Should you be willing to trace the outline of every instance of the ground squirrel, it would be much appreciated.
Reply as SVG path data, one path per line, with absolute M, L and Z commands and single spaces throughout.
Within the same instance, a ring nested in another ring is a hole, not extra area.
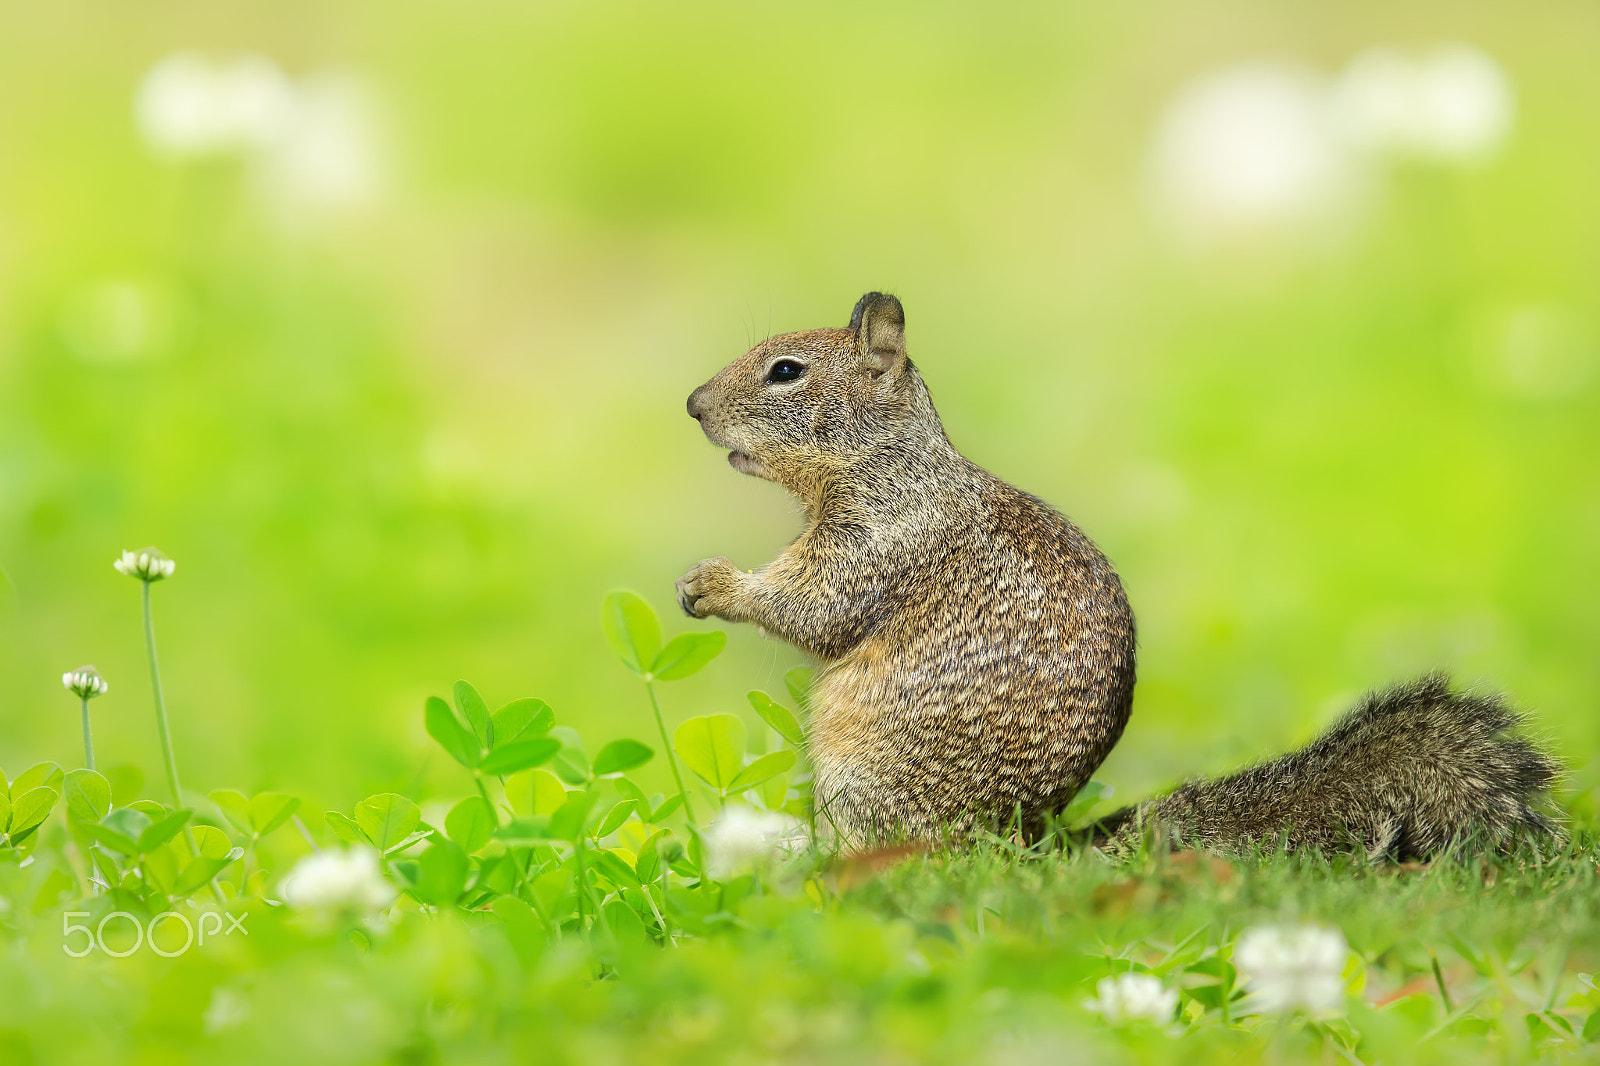
M 1072 798 L 1118 740 L 1129 718 L 1135 681 L 1135 622 L 1118 576 L 1098 548 L 1067 517 L 967 460 L 950 442 L 906 346 L 904 309 L 895 297 L 871 292 L 858 301 L 847 327 L 790 333 L 765 340 L 692 393 L 687 410 L 737 470 L 782 484 L 805 505 L 807 528 L 776 560 L 749 574 L 722 557 L 701 562 L 676 583 L 679 603 L 688 614 L 754 624 L 817 658 L 808 734 L 818 812 L 853 842 L 936 837 L 1020 819 L 1029 833 Z M 1556 774 L 1552 760 L 1509 732 L 1520 720 L 1496 698 L 1456 694 L 1440 677 L 1374 694 L 1310 746 L 1274 761 L 1212 782 L 1196 782 L 1105 819 L 1103 833 L 1121 847 L 1152 831 L 1175 843 L 1234 849 L 1260 843 L 1359 848 L 1373 854 L 1421 855 L 1473 834 L 1503 843 L 1519 830 L 1552 831 L 1537 804 Z

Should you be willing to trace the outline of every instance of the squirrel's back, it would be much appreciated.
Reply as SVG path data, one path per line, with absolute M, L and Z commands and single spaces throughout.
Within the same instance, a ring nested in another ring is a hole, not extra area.
M 907 564 L 868 609 L 873 618 L 868 636 L 838 657 L 823 660 L 811 698 L 810 750 L 816 767 L 819 803 L 832 818 L 875 836 L 934 832 L 970 824 L 973 817 L 1005 821 L 1019 812 L 1027 825 L 1065 804 L 1085 782 L 1119 738 L 1129 714 L 1135 677 L 1134 622 L 1119 580 L 1107 560 L 1066 517 L 952 454 L 967 469 L 947 475 L 951 489 L 921 496 L 928 517 L 886 552 Z

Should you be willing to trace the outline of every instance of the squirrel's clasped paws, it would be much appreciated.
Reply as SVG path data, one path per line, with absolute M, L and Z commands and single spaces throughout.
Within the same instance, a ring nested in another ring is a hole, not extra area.
M 679 605 L 689 617 L 704 618 L 720 614 L 727 606 L 726 595 L 731 579 L 740 573 L 727 558 L 720 557 L 701 561 L 676 582 L 676 592 Z

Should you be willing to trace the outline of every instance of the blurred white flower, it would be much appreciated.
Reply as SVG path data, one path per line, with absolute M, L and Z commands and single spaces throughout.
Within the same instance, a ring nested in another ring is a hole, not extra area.
M 212 57 L 184 51 L 160 60 L 145 76 L 136 94 L 135 115 L 143 138 L 156 154 L 175 161 L 218 156 L 237 156 L 247 162 L 252 189 L 283 221 L 292 222 L 330 210 L 348 210 L 368 205 L 379 196 L 384 176 L 382 139 L 373 92 L 363 80 L 349 73 L 323 72 L 292 80 L 272 60 L 256 55 Z
M 1302 64 L 1280 60 L 1246 61 L 1202 75 L 1176 91 L 1156 125 L 1150 155 L 1150 190 L 1157 215 L 1181 240 L 1204 247 L 1267 235 L 1340 234 L 1363 212 L 1388 159 L 1401 156 L 1461 165 L 1482 162 L 1505 143 L 1514 120 L 1514 92 L 1509 78 L 1495 60 L 1477 48 L 1452 43 L 1414 54 L 1392 46 L 1375 46 L 1354 57 L 1334 80 Z
M 774 812 L 757 810 L 743 805 L 730 805 L 704 833 L 707 875 L 719 880 L 757 868 L 779 857 L 803 849 L 809 842 L 804 826 L 794 818 Z
M 158 581 L 171 576 L 175 570 L 175 562 L 152 547 L 134 551 L 124 551 L 121 556 L 113 565 L 118 572 L 149 582 Z
M 93 665 L 86 665 L 63 674 L 62 680 L 65 688 L 81 699 L 90 699 L 107 692 L 109 687 Z
M 1152 149 L 1151 180 L 1158 213 L 1185 239 L 1204 244 L 1257 233 L 1305 229 L 1346 215 L 1358 203 L 1362 177 L 1338 135 L 1328 103 L 1328 83 L 1313 70 L 1281 60 L 1244 63 L 1202 76 L 1179 90 L 1158 124 Z
M 1101 1014 L 1108 1022 L 1119 1023 L 1142 1021 L 1163 1024 L 1173 1020 L 1178 1002 L 1178 992 L 1168 988 L 1155 975 L 1143 973 L 1123 973 L 1098 981 L 1096 997 L 1085 1004 L 1088 1010 Z
M 1345 1001 L 1345 983 L 1342 973 L 1349 951 L 1342 933 L 1336 928 L 1307 925 L 1295 927 L 1255 927 L 1242 934 L 1232 957 L 1260 1011 L 1273 1013 L 1300 1009 L 1314 1015 L 1330 1015 L 1342 1012 Z
M 1333 103 L 1341 131 L 1355 145 L 1369 150 L 1420 157 L 1440 162 L 1477 163 L 1493 155 L 1508 138 L 1514 119 L 1514 94 L 1510 80 L 1494 59 L 1476 47 L 1449 43 L 1414 55 L 1391 45 L 1376 46 L 1356 55 L 1341 73 L 1334 88 Z
M 357 847 L 349 850 L 328 849 L 306 856 L 297 863 L 280 885 L 280 893 L 285 902 L 296 909 L 316 911 L 361 910 L 368 911 L 388 907 L 398 895 L 393 886 L 382 877 L 376 852 L 370 848 Z
M 281 209 L 351 209 L 365 206 L 377 198 L 382 182 L 380 131 L 371 90 L 359 78 L 347 73 L 324 73 L 311 76 L 297 86 L 293 113 L 279 141 L 260 158 L 257 178 L 260 192 Z
M 275 62 L 258 55 L 243 55 L 222 59 L 183 51 L 162 59 L 146 74 L 136 94 L 135 113 L 141 133 L 155 152 L 175 158 L 197 157 L 247 151 L 271 143 L 280 136 L 291 119 L 295 104 L 293 86 Z

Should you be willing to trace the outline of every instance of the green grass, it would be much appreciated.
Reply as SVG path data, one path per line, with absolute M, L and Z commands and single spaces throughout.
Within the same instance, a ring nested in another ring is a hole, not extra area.
M 762 692 L 749 695 L 775 746 L 755 753 L 739 716 L 693 716 L 667 735 L 657 686 L 696 674 L 724 649 L 721 634 L 683 633 L 664 643 L 659 619 L 640 597 L 614 592 L 602 612 L 615 655 L 645 685 L 678 791 L 648 795 L 630 776 L 658 754 L 640 740 L 616 739 L 594 752 L 539 699 L 514 700 L 493 712 L 469 682 L 425 703 L 425 731 L 456 766 L 462 799 L 427 814 L 407 796 L 382 792 L 306 826 L 298 798 L 278 793 L 180 795 L 181 806 L 121 797 L 105 775 L 43 763 L 0 783 L 0 1051 L 8 1063 L 217 1062 L 1002 1062 L 1092 1054 L 1108 1061 L 1515 1061 L 1595 1052 L 1600 1043 L 1600 849 L 1586 827 L 1567 841 L 1525 840 L 1510 854 L 1484 854 L 1469 843 L 1427 865 L 1271 851 L 1233 859 L 1154 846 L 1114 859 L 1065 832 L 1028 847 L 990 834 L 966 845 L 840 853 L 823 825 L 796 837 L 810 806 L 801 717 Z M 1333 946 L 1320 962 L 1303 947 L 1276 961 L 1241 944 L 1267 930 L 1314 930 Z M 1144 974 L 1159 1006 L 1118 1014 L 1105 987 Z M 766 827 L 737 847 L 728 834 L 740 819 Z M 804 708 L 805 675 L 794 674 L 789 694 Z
M 1594 1053 L 1600 995 L 1579 976 L 1600 963 L 1600 894 L 1593 841 L 1544 862 L 1467 862 L 1401 870 L 1302 859 L 1236 863 L 1188 855 L 1165 857 L 1140 867 L 1110 865 L 1090 855 L 1019 862 L 999 849 L 910 860 L 846 888 L 842 872 L 776 879 L 719 918 L 714 931 L 671 947 L 598 947 L 579 934 L 536 948 L 486 916 L 406 914 L 362 947 L 333 932 L 311 937 L 259 903 L 249 910 L 250 935 L 167 962 L 142 953 L 123 961 L 64 959 L 54 915 L 45 915 L 0 964 L 0 1023 L 11 1062 L 902 1062 L 1051 1061 L 1091 1053 L 1104 1061 L 1224 1061 L 1505 1062 Z M 1349 997 L 1342 1017 L 1313 1023 L 1219 1010 L 1217 981 L 1239 932 L 1252 924 L 1305 920 L 1336 924 L 1350 941 Z M 1083 1008 L 1100 977 L 1130 968 L 1149 968 L 1183 993 L 1183 1020 L 1167 1028 L 1112 1026 Z

